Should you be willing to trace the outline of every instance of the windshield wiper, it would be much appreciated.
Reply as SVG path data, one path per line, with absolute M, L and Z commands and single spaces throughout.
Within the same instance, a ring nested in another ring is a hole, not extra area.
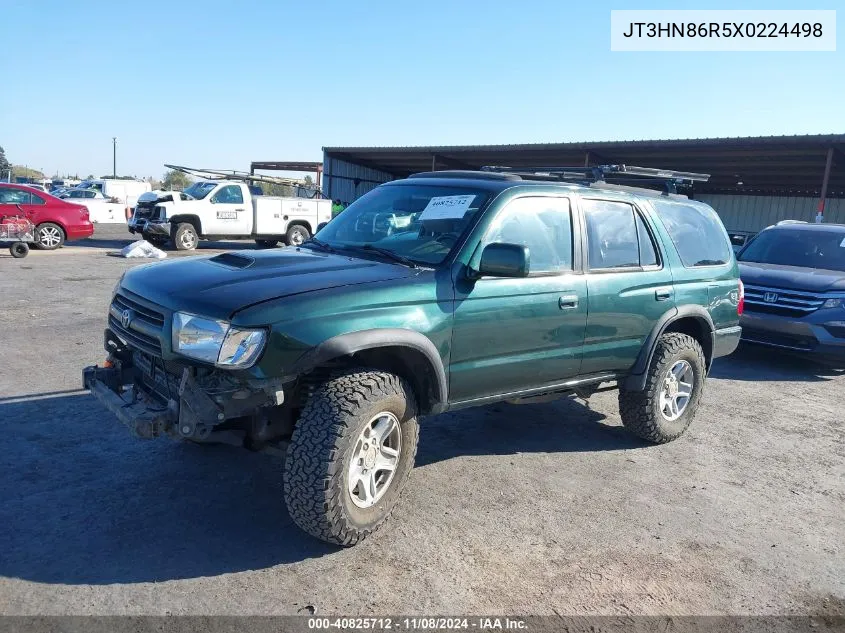
M 364 244 L 353 248 L 375 252 L 380 254 L 396 262 L 412 268 L 418 268 L 418 265 L 413 261 L 388 249 L 376 246 L 372 244 Z
M 300 245 L 303 246 L 312 244 L 323 250 L 327 252 L 332 253 L 336 252 L 336 249 L 327 243 L 320 240 L 314 237 L 312 237 L 307 240 Z

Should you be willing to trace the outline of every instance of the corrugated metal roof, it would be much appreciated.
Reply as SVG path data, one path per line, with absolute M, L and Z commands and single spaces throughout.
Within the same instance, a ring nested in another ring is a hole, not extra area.
M 820 191 L 828 150 L 833 148 L 834 156 L 828 192 L 829 197 L 845 197 L 845 134 L 820 134 L 746 137 L 703 138 L 483 145 L 380 147 L 323 147 L 325 156 L 399 177 L 415 172 L 435 169 L 476 169 L 485 165 L 503 165 L 527 168 L 559 165 L 622 164 L 671 169 L 712 174 L 710 183 L 696 185 L 694 190 L 702 192 L 763 193 L 814 195 Z
M 839 144 L 845 144 L 845 134 L 808 134 L 806 135 L 789 135 L 718 137 L 694 137 L 679 139 L 645 139 L 535 143 L 495 144 L 422 146 L 351 146 L 323 147 L 323 152 L 336 153 L 351 153 L 377 151 L 425 151 L 429 152 L 454 151 L 544 149 L 562 148 L 613 147 L 623 145 L 638 147 L 651 147 L 667 145 L 675 146 L 680 145 L 779 144 L 808 144 L 829 146 Z

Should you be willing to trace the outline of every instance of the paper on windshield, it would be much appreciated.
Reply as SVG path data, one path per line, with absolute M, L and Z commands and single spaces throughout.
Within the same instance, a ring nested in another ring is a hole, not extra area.
M 460 195 L 433 197 L 429 202 L 419 217 L 419 221 L 450 219 L 458 219 L 463 217 L 470 206 L 475 197 L 474 193 L 467 195 Z

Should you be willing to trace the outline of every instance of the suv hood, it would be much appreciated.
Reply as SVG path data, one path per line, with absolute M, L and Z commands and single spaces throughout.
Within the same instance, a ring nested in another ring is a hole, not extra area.
M 742 280 L 745 284 L 775 288 L 790 289 L 811 292 L 845 291 L 845 272 L 830 270 L 751 262 L 739 262 L 740 274 Z
M 233 251 L 210 257 L 195 257 L 145 265 L 128 271 L 122 282 L 122 288 L 171 310 L 177 310 L 220 319 L 229 319 L 238 311 L 259 303 L 307 292 L 414 276 L 420 271 L 395 264 L 311 251 L 307 249 L 284 248 L 265 251 Z

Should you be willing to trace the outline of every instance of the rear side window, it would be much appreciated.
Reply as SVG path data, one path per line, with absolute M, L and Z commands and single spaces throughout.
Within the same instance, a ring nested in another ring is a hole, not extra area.
M 632 205 L 622 202 L 584 199 L 580 202 L 586 217 L 589 259 L 589 266 L 591 270 L 638 268 L 657 265 L 658 260 L 656 251 L 644 222 Z
M 697 205 L 665 200 L 653 200 L 652 203 L 668 232 L 685 267 L 716 265 L 724 264 L 732 260 L 732 251 L 720 220 L 713 209 L 705 205 Z
M 0 204 L 30 204 L 30 193 L 27 191 L 11 188 L 0 188 Z

